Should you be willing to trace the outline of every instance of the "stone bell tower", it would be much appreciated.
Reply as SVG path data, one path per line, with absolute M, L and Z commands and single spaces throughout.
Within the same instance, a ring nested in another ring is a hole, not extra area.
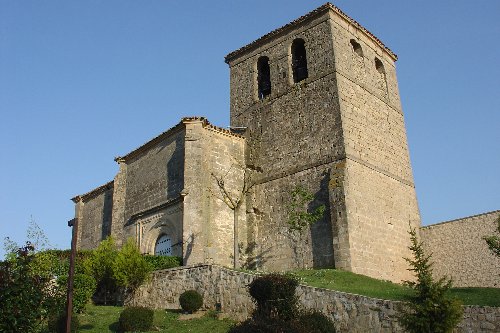
M 253 192 L 247 198 L 248 243 L 256 266 L 271 269 L 287 269 L 297 267 L 334 267 L 396 282 L 410 277 L 403 257 L 409 256 L 408 226 L 419 227 L 420 221 L 397 82 L 395 64 L 397 56 L 372 34 L 333 5 L 327 4 L 227 55 L 226 60 L 230 68 L 231 126 L 246 127 L 247 146 L 246 162 L 250 170 L 258 170 Z M 316 197 L 309 207 L 324 204 L 327 209 L 322 219 L 300 234 L 291 234 L 286 224 L 291 191 L 297 186 L 305 187 Z

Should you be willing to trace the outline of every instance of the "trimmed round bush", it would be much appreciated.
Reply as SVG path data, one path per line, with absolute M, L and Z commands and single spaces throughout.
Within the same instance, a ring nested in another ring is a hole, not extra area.
M 270 274 L 259 277 L 249 284 L 249 293 L 253 298 L 257 306 L 254 316 L 259 316 L 267 318 L 271 318 L 287 320 L 295 317 L 298 309 L 298 300 L 295 294 L 295 290 L 298 285 L 298 280 L 292 276 L 280 274 Z
M 119 324 L 121 331 L 125 332 L 134 331 L 142 332 L 147 331 L 152 329 L 153 323 L 154 311 L 151 309 L 143 307 L 126 307 L 121 313 L 119 319 Z
M 64 333 L 66 332 L 66 322 L 67 318 L 66 313 L 62 313 L 58 315 L 59 316 L 49 318 L 48 323 L 49 332 Z M 70 333 L 74 333 L 78 331 L 79 324 L 79 319 L 77 315 L 76 314 L 72 314 L 71 320 L 71 324 Z
M 196 312 L 199 308 L 200 309 L 203 304 L 203 299 L 202 295 L 195 290 L 189 290 L 182 293 L 179 298 L 179 301 L 182 309 L 187 312 L 190 313 Z

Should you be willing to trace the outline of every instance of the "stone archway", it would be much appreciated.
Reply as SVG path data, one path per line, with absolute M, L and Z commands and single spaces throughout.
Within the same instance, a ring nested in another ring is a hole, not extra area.
M 157 239 L 155 244 L 154 253 L 155 255 L 166 256 L 171 256 L 172 254 L 172 242 L 171 237 L 166 234 L 161 234 Z

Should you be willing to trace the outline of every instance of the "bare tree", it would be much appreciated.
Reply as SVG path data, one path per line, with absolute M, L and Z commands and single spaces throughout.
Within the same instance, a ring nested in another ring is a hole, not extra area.
M 234 164 L 224 175 L 217 175 L 212 172 L 211 175 L 214 180 L 218 190 L 215 194 L 209 187 L 209 190 L 213 196 L 225 203 L 233 212 L 233 216 L 234 234 L 233 238 L 234 268 L 239 268 L 238 261 L 239 256 L 238 233 L 239 232 L 238 219 L 239 210 L 245 199 L 246 195 L 256 183 L 252 179 L 251 170 L 244 167 L 244 166 L 238 164 Z M 227 182 L 228 176 L 233 167 L 237 167 L 243 174 L 243 180 L 241 186 L 235 190 L 228 187 Z

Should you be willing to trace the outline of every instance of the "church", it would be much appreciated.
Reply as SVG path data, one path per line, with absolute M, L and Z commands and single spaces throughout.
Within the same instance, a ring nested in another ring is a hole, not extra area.
M 225 56 L 230 72 L 230 128 L 218 127 L 202 116 L 184 117 L 176 125 L 125 155 L 115 158 L 120 170 L 113 180 L 87 193 L 73 197 L 79 222 L 77 245 L 78 249 L 92 249 L 110 235 L 119 245 L 132 237 L 143 253 L 182 256 L 184 265 L 206 263 L 238 268 L 281 271 L 298 268 L 334 267 L 377 278 L 398 282 L 412 278 L 404 258 L 410 256 L 408 230 L 414 227 L 439 259 L 437 273 L 452 276 L 463 286 L 493 286 L 500 269 L 498 261 L 484 259 L 488 250 L 480 247 L 482 234 L 493 234 L 498 211 L 422 228 L 419 213 L 396 74 L 396 54 L 360 24 L 329 2 Z M 288 222 L 292 192 L 297 188 L 303 188 L 314 197 L 303 209 L 311 211 L 320 206 L 326 207 L 320 219 L 303 230 L 291 230 Z M 484 278 L 480 281 L 469 273 L 472 268 L 457 267 L 457 260 L 479 266 Z M 456 236 L 468 229 L 473 241 L 463 242 L 461 250 L 454 247 Z

